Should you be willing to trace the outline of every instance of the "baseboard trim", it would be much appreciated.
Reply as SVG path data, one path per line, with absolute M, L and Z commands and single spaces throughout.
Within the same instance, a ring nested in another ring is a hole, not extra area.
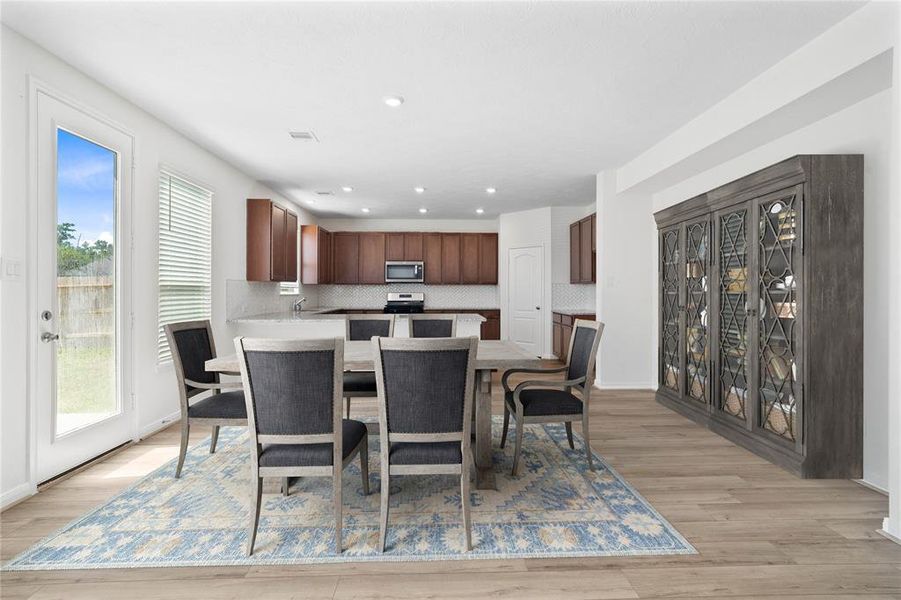
M 867 481 L 863 479 L 851 479 L 856 483 L 862 486 L 872 490 L 886 496 L 889 496 L 889 492 L 888 490 L 877 485 Z
M 893 534 L 888 531 L 890 523 L 890 520 L 887 516 L 883 521 L 883 525 L 882 529 L 876 531 L 878 533 L 893 542 L 897 544 L 901 545 L 901 538 Z
M 593 387 L 600 390 L 630 390 L 653 391 L 657 390 L 657 385 L 655 383 L 643 382 L 627 382 L 623 383 L 595 383 Z
M 168 427 L 173 423 L 181 419 L 181 412 L 179 410 L 153 422 L 152 423 L 141 428 L 139 432 L 139 439 L 145 439 Z
M 32 496 L 37 493 L 36 487 L 29 483 L 23 483 L 3 493 L 0 497 L 0 511 L 4 511 Z

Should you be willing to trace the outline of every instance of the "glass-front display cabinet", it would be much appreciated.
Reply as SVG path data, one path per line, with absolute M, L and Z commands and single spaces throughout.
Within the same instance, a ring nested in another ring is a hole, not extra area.
M 658 401 L 803 477 L 861 477 L 862 468 L 862 276 L 862 157 L 858 155 L 798 156 L 654 214 L 659 228 L 659 294 Z

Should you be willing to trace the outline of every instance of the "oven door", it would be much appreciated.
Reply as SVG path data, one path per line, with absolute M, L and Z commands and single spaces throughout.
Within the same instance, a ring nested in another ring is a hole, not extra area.
M 419 282 L 423 282 L 424 278 L 424 271 L 423 262 L 419 261 L 386 261 L 385 266 L 385 283 Z

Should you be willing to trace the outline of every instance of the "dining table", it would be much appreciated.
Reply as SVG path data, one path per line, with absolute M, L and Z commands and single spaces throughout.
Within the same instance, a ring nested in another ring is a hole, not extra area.
M 477 489 L 496 489 L 492 444 L 492 372 L 523 368 L 538 368 L 541 363 L 540 358 L 528 352 L 513 342 L 494 340 L 480 340 L 476 359 L 475 404 L 475 446 L 474 457 Z M 372 341 L 344 341 L 344 370 L 375 370 Z M 206 371 L 235 375 L 240 372 L 239 360 L 236 354 L 218 356 L 205 362 Z

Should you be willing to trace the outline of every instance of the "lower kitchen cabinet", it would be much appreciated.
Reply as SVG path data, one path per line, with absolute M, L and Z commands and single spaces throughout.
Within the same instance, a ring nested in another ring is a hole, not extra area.
M 570 313 L 552 312 L 552 350 L 554 355 L 563 362 L 567 360 L 572 333 L 574 324 L 577 319 L 590 320 L 596 320 L 595 313 L 588 313 L 574 314 Z

